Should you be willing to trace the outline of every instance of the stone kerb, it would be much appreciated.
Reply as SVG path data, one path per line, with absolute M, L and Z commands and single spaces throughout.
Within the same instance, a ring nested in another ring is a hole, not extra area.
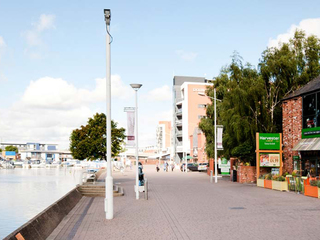
M 79 201 L 82 198 L 82 194 L 75 187 L 74 189 L 44 210 L 36 216 L 23 225 L 3 239 L 5 240 L 28 239 L 36 240 L 46 239 L 51 233 L 58 225 L 61 221 L 72 209 Z

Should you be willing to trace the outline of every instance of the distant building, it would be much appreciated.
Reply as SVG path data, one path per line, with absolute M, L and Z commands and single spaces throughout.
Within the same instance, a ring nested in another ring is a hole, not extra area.
M 175 162 L 181 162 L 183 158 L 199 152 L 197 148 L 200 148 L 194 146 L 195 142 L 201 142 L 201 148 L 205 147 L 201 141 L 195 141 L 191 146 L 190 136 L 196 134 L 205 135 L 197 128 L 202 117 L 206 117 L 206 107 L 211 101 L 205 94 L 206 87 L 211 85 L 211 81 L 200 77 L 196 77 L 174 76 L 173 81 L 173 150 L 173 154 Z M 194 155 L 195 161 L 198 161 L 198 156 Z M 203 137 L 199 138 L 205 141 Z M 203 149 L 200 150 L 204 152 Z
M 48 162 L 55 161 L 60 161 L 58 160 L 64 161 L 72 158 L 71 152 L 67 150 L 64 151 L 58 150 L 58 144 L 54 144 L 32 143 L 23 143 L 5 142 L 1 142 L 0 144 L 0 148 L 4 150 L 6 146 L 14 146 L 18 148 L 18 152 L 21 159 L 26 160 L 44 160 Z M 10 157 L 7 156 L 6 159 L 14 160 L 12 156 Z
M 157 148 L 159 153 L 165 152 L 166 153 L 170 153 L 171 147 L 171 121 L 159 121 L 159 123 L 157 127 L 156 135 L 157 139 Z

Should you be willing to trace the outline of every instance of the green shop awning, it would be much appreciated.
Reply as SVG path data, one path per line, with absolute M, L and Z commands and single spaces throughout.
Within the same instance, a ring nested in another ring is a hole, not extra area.
M 293 151 L 312 151 L 319 150 L 320 152 L 320 138 L 308 138 L 306 139 L 301 139 L 295 147 L 294 145 Z

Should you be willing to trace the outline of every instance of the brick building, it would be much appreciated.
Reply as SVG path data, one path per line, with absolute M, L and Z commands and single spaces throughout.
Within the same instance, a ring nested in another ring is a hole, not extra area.
M 311 81 L 282 100 L 283 126 L 283 146 L 284 144 L 283 152 L 284 159 L 283 163 L 284 171 L 292 172 L 294 170 L 300 171 L 304 175 L 309 172 L 313 176 L 318 176 L 320 173 L 320 76 Z

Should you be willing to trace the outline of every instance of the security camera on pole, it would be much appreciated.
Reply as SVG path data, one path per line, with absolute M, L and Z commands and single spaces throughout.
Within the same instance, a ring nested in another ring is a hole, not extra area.
M 105 17 L 107 34 L 106 37 L 106 54 L 107 58 L 106 69 L 107 69 L 106 74 L 106 96 L 107 96 L 106 100 L 107 104 L 106 121 L 106 138 L 107 142 L 106 147 L 107 171 L 105 182 L 106 196 L 105 201 L 105 205 L 106 219 L 113 219 L 113 181 L 111 165 L 111 60 L 110 47 L 111 43 L 110 38 L 110 27 L 111 13 L 110 9 L 104 9 L 104 13 Z

